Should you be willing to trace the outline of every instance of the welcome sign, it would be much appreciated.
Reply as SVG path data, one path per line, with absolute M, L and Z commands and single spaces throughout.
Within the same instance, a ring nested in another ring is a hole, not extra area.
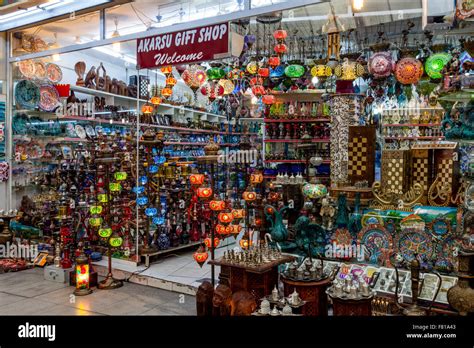
M 231 55 L 230 42 L 230 26 L 228 22 L 180 31 L 142 38 L 137 40 L 137 62 L 140 69 L 160 67 L 166 65 L 170 65 L 192 63 L 223 58 Z

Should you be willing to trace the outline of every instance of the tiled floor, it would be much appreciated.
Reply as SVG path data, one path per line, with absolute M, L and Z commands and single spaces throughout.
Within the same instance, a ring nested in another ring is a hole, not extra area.
M 44 280 L 43 269 L 36 268 L 19 272 L 0 274 L 0 315 L 192 315 L 196 315 L 195 298 L 192 296 L 126 282 L 123 287 L 112 290 L 104 290 L 94 289 L 92 294 L 85 296 L 72 296 L 74 288 L 65 284 Z

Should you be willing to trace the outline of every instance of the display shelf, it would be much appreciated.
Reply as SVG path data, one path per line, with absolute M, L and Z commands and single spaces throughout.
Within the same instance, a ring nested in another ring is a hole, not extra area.
M 405 124 L 385 124 L 382 126 L 389 127 L 438 127 L 442 125 L 438 123 L 428 123 L 414 124 L 409 123 Z
M 401 108 L 385 109 L 381 109 L 381 111 L 406 111 L 423 110 L 445 110 L 441 107 L 414 107 L 412 108 Z
M 249 117 L 251 118 L 238 118 L 237 120 L 249 122 L 264 122 L 265 119 L 263 118 L 253 118 Z
M 278 176 L 276 175 L 263 175 L 264 179 L 274 179 Z M 330 178 L 330 175 L 316 175 L 312 177 L 321 178 Z
M 383 137 L 387 140 L 427 140 L 436 139 L 441 140 L 439 139 L 444 139 L 444 136 L 427 136 L 411 137 L 407 136 L 409 137 Z
M 270 94 L 275 95 L 300 95 L 304 94 L 315 95 L 321 94 L 328 93 L 325 89 L 307 89 L 305 90 L 298 90 L 283 92 L 285 91 L 273 91 L 275 90 L 270 91 Z
M 300 143 L 305 142 L 301 139 L 265 139 L 264 142 L 267 143 Z M 311 142 L 314 143 L 329 143 L 331 139 L 327 138 L 320 138 L 318 139 L 312 139 Z
M 299 160 L 293 159 L 295 160 L 288 159 L 286 160 L 265 160 L 266 163 L 299 163 L 304 164 L 308 162 L 305 160 Z M 322 164 L 330 164 L 331 162 L 332 161 L 328 159 L 322 161 Z
M 188 142 L 170 141 L 166 141 L 165 140 L 164 145 L 174 145 L 193 146 L 204 146 L 208 144 L 209 143 L 202 143 Z M 237 146 L 240 144 L 224 143 L 218 143 L 218 145 L 223 146 Z
M 291 123 L 295 122 L 300 123 L 304 123 L 323 122 L 330 122 L 330 119 L 326 118 L 322 118 L 304 119 L 271 119 L 265 118 L 264 121 L 266 123 Z
M 112 97 L 117 99 L 126 101 L 131 102 L 137 102 L 142 103 L 146 103 L 149 101 L 144 99 L 139 99 L 127 96 L 123 96 L 103 91 L 88 88 L 79 86 L 71 85 L 70 88 L 73 91 L 80 93 L 97 96 L 108 97 Z M 163 103 L 157 106 L 159 108 L 169 108 L 177 110 L 182 110 L 208 116 L 214 117 L 220 119 L 226 119 L 226 116 L 212 113 L 205 111 L 192 109 L 184 106 Z

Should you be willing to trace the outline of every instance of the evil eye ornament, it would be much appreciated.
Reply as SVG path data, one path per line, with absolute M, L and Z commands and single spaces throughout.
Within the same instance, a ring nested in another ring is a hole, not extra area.
M 156 165 L 151 165 L 149 169 L 149 172 L 153 174 L 158 172 L 158 166 Z
M 137 204 L 141 206 L 146 205 L 148 202 L 148 198 L 146 197 L 139 197 L 137 200 Z
M 147 177 L 146 176 L 142 176 L 139 178 L 139 182 L 143 185 L 145 185 L 148 181 Z
M 156 225 L 163 225 L 165 221 L 166 220 L 162 217 L 153 217 L 152 222 Z
M 145 214 L 149 217 L 152 217 L 156 215 L 157 213 L 157 209 L 155 208 L 148 208 L 145 210 Z
M 133 192 L 137 194 L 138 195 L 143 194 L 145 191 L 145 187 L 143 186 L 138 186 L 133 188 Z

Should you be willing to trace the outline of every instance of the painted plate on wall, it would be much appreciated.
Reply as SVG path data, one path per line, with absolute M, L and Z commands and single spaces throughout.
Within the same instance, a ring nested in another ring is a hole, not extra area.
M 79 138 L 84 139 L 86 139 L 87 135 L 85 129 L 80 125 L 75 125 L 75 132 Z
M 59 103 L 59 94 L 57 90 L 51 85 L 45 84 L 40 87 L 40 101 L 38 106 L 43 110 L 49 112 L 53 111 L 58 105 Z
M 403 256 L 405 260 L 409 262 L 413 260 L 415 254 L 425 258 L 426 259 L 430 259 L 432 255 L 433 251 L 432 239 L 431 236 L 423 231 L 408 228 L 403 230 L 397 237 L 395 241 L 395 249 Z
M 21 74 L 26 78 L 30 79 L 35 77 L 35 64 L 33 60 L 29 59 L 19 62 L 18 63 L 18 67 Z
M 359 238 L 361 244 L 365 246 L 365 247 L 369 253 L 368 261 L 372 263 L 381 263 L 385 261 L 388 257 L 389 252 L 392 247 L 392 238 L 389 232 L 385 228 L 380 225 L 376 224 L 369 224 L 359 232 L 358 238 Z
M 21 80 L 16 84 L 15 89 L 15 98 L 17 103 L 23 108 L 33 108 L 37 107 L 40 100 L 40 88 L 34 83 L 28 80 Z
M 47 79 L 46 78 L 46 66 L 43 62 L 39 62 L 39 61 L 34 63 L 35 65 L 35 78 L 41 80 Z

